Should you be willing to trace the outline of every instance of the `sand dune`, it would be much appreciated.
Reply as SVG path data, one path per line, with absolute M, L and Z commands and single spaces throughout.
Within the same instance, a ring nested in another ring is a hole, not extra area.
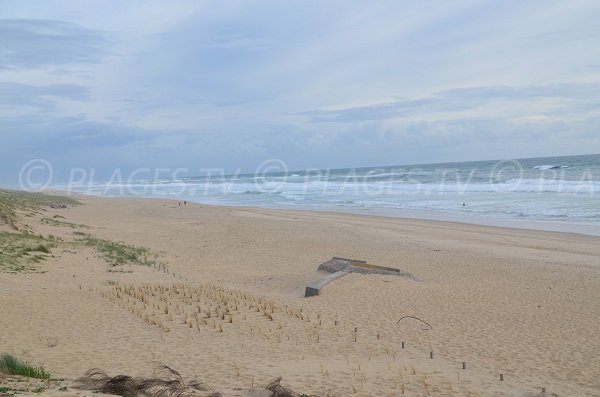
M 150 375 L 156 360 L 178 369 L 186 379 L 198 379 L 229 395 L 242 395 L 244 391 L 282 375 L 285 384 L 302 393 L 368 396 L 523 396 L 539 394 L 542 387 L 561 396 L 600 396 L 600 354 L 599 238 L 579 235 L 507 229 L 449 223 L 321 213 L 190 205 L 181 207 L 170 201 L 85 198 L 83 206 L 61 210 L 48 210 L 47 215 L 61 215 L 70 223 L 92 227 L 81 231 L 101 238 L 149 247 L 169 266 L 125 266 L 126 272 L 107 272 L 107 265 L 92 248 L 60 247 L 39 267 L 44 273 L 0 274 L 0 347 L 48 368 L 54 375 L 71 379 L 82 375 L 88 368 L 98 367 L 114 374 Z M 352 257 L 413 273 L 417 281 L 399 277 L 352 274 L 330 284 L 319 297 L 302 298 L 304 284 L 315 278 L 317 265 L 333 256 Z M 33 218 L 26 220 L 37 233 L 72 239 L 77 228 L 57 227 Z M 422 318 L 434 327 L 427 331 L 418 320 L 397 320 L 406 314 Z

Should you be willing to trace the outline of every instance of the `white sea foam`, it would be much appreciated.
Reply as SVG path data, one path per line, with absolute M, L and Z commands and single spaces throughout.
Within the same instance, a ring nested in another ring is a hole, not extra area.
M 373 210 L 427 210 L 451 212 L 477 216 L 504 216 L 529 219 L 573 220 L 600 223 L 600 156 L 586 156 L 582 157 L 536 159 L 530 160 L 521 167 L 497 167 L 497 162 L 486 162 L 406 167 L 379 167 L 370 169 L 312 170 L 304 173 L 256 175 L 214 175 L 192 178 L 159 179 L 152 181 L 142 181 L 82 184 L 65 188 L 73 191 L 99 195 L 173 198 L 210 204 L 242 205 L 315 209 Z
M 569 166 L 563 165 L 539 165 L 532 168 L 543 171 L 545 170 L 556 169 L 560 169 L 569 168 Z
M 600 195 L 600 181 L 594 181 L 586 180 L 578 181 L 547 179 L 540 178 L 536 179 L 517 178 L 493 183 L 471 183 L 454 181 L 425 183 L 398 181 L 358 181 L 354 182 L 310 181 L 301 181 L 271 180 L 235 182 L 231 181 L 217 182 L 204 182 L 196 181 L 192 182 L 150 183 L 110 183 L 106 184 L 70 186 L 75 191 L 99 194 L 113 192 L 127 195 L 146 194 L 172 195 L 173 191 L 179 194 L 206 195 L 218 195 L 260 193 L 280 194 L 284 197 L 291 199 L 307 196 L 322 195 L 328 196 L 345 195 L 371 196 L 376 195 L 396 195 L 490 193 L 558 193 L 595 196 Z

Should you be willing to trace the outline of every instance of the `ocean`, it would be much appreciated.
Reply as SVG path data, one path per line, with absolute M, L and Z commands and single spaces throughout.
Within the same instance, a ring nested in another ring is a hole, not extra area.
M 206 204 L 311 210 L 320 210 L 407 217 L 448 218 L 481 223 L 481 220 L 520 220 L 600 226 L 600 154 L 506 160 L 336 169 L 315 169 L 299 171 L 287 171 L 283 162 L 278 160 L 262 163 L 257 173 L 225 175 L 217 170 L 204 170 L 202 175 L 194 177 L 179 177 L 154 179 L 114 180 L 97 183 L 87 182 L 59 188 L 81 193 L 104 196 L 129 196 L 166 198 Z

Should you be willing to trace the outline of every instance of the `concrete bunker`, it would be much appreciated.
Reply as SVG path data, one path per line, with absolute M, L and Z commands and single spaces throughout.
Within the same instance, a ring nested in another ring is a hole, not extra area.
M 381 266 L 370 264 L 363 260 L 352 259 L 337 257 L 333 258 L 319 265 L 317 270 L 327 272 L 329 274 L 307 285 L 305 292 L 305 297 L 309 297 L 318 295 L 322 289 L 330 283 L 350 273 L 370 274 L 389 275 L 402 276 L 414 279 L 413 275 L 409 273 L 403 272 L 396 268 Z

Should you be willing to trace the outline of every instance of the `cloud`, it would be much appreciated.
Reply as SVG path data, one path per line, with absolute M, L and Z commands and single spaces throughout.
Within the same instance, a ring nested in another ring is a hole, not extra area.
M 95 122 L 79 117 L 51 119 L 38 115 L 7 118 L 3 118 L 0 122 L 0 128 L 7 131 L 13 131 L 13 134 L 7 134 L 0 137 L 0 142 L 10 143 L 16 147 L 28 147 L 33 150 L 42 149 L 51 152 L 59 152 L 66 153 L 80 150 L 87 151 L 102 148 L 117 148 L 133 144 L 139 144 L 152 141 L 164 133 L 126 125 L 117 121 L 111 122 Z
M 556 84 L 520 87 L 496 86 L 469 87 L 452 89 L 434 93 L 424 98 L 401 100 L 379 104 L 330 110 L 317 110 L 300 113 L 302 115 L 308 116 L 311 122 L 350 122 L 423 116 L 430 112 L 457 111 L 469 110 L 490 103 L 506 102 L 537 101 L 548 99 L 561 99 L 569 102 L 565 107 L 568 112 L 576 111 L 581 104 L 576 101 L 586 102 L 585 107 L 593 106 L 600 111 L 600 81 L 590 83 Z
M 118 166 L 223 167 L 231 171 L 239 167 L 250 170 L 267 158 L 283 158 L 291 168 L 361 166 L 589 152 L 598 145 L 597 125 L 600 114 L 600 53 L 596 50 L 600 29 L 596 20 L 600 7 L 598 2 L 581 0 L 560 4 L 461 1 L 451 2 L 409 2 L 383 1 L 378 3 L 325 1 L 319 3 L 267 1 L 198 2 L 126 4 L 112 0 L 85 3 L 59 0 L 55 3 L 32 0 L 0 6 L 0 150 L 7 164 L 21 164 L 34 157 L 52 158 L 59 165 L 86 164 L 109 171 Z
M 0 19 L 0 37 L 2 37 L 2 46 L 0 46 L 0 69 L 37 68 L 50 65 L 54 66 L 73 63 L 98 63 L 106 53 L 108 41 L 106 35 L 99 31 L 85 28 L 74 23 L 64 21 L 37 19 Z
M 25 106 L 47 107 L 51 105 L 51 98 L 62 98 L 77 101 L 85 101 L 89 100 L 89 88 L 77 85 L 69 84 L 54 84 L 39 86 L 24 84 L 5 82 L 0 82 L 0 106 L 16 107 Z

